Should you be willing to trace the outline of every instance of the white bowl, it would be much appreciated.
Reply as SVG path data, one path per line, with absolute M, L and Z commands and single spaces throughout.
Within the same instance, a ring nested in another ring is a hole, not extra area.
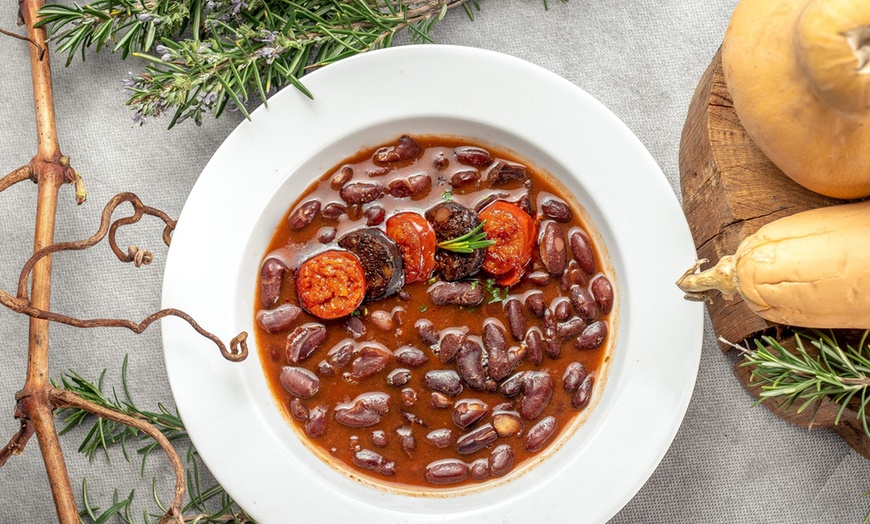
M 253 332 L 254 293 L 259 264 L 276 225 L 301 191 L 329 168 L 362 148 L 388 141 L 403 133 L 459 135 L 512 150 L 558 178 L 572 192 L 595 228 L 595 244 L 606 246 L 618 297 L 617 333 L 606 386 L 588 419 L 532 469 L 496 486 L 445 492 L 453 496 L 414 496 L 377 488 L 323 462 L 308 449 L 285 420 L 266 383 L 252 335 L 250 357 L 239 365 L 222 360 L 215 347 L 180 322 L 164 323 L 163 331 L 167 368 L 176 402 L 195 446 L 214 475 L 241 506 L 261 524 L 294 520 L 374 522 L 517 522 L 544 521 L 603 522 L 616 513 L 642 486 L 669 447 L 688 405 L 698 367 L 702 333 L 702 309 L 685 302 L 673 282 L 696 256 L 688 229 L 673 192 L 648 152 L 619 120 L 585 92 L 560 77 L 516 58 L 477 49 L 445 46 L 411 46 L 375 52 L 342 61 L 304 77 L 316 100 L 310 101 L 292 88 L 278 93 L 230 135 L 205 168 L 180 217 L 167 262 L 162 305 L 183 309 L 226 342 L 241 331 Z

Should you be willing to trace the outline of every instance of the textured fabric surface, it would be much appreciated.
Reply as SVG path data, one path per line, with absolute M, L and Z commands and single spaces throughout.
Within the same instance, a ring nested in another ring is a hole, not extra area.
M 794 428 L 753 403 L 731 374 L 732 357 L 718 351 L 708 320 L 698 380 L 685 420 L 668 453 L 644 487 L 611 521 L 615 523 L 858 523 L 870 505 L 860 494 L 870 487 L 870 464 L 831 434 Z M 572 0 L 566 4 L 551 0 L 548 12 L 538 0 L 482 0 L 483 9 L 472 23 L 460 12 L 451 13 L 433 33 L 438 42 L 481 47 L 515 55 L 560 74 L 595 96 L 627 123 L 654 156 L 678 194 L 678 147 L 683 122 L 695 85 L 719 45 L 736 0 Z M 57 240 L 85 238 L 95 230 L 103 203 L 120 191 L 134 191 L 147 203 L 177 217 L 194 182 L 208 159 L 241 118 L 232 112 L 197 129 L 191 122 L 167 133 L 165 121 L 133 126 L 119 81 L 142 64 L 92 54 L 67 69 L 55 58 L 54 80 L 61 147 L 86 178 L 90 195 L 86 206 L 75 207 L 71 188 L 64 188 L 58 213 Z M 119 242 L 155 248 L 154 264 L 141 270 L 116 262 L 106 244 L 84 253 L 68 253 L 54 258 L 53 309 L 83 317 L 116 316 L 138 319 L 159 308 L 164 251 L 159 244 L 161 227 L 153 220 L 123 231 Z M 153 408 L 160 402 L 172 407 L 157 325 L 138 336 L 122 330 L 80 330 L 55 325 L 51 330 L 51 375 L 71 368 L 94 380 L 105 367 L 107 385 L 120 386 L 119 373 L 124 355 L 128 355 L 131 392 L 138 405 Z M 34 121 L 27 51 L 23 42 L 0 37 L 3 74 L 0 78 L 0 174 L 26 163 L 35 151 Z M 154 475 L 168 500 L 172 482 L 166 463 L 155 455 L 140 478 L 138 463 L 129 464 L 117 453 L 109 463 L 99 454 L 90 462 L 75 450 L 84 433 L 76 430 L 61 438 L 77 497 L 81 501 L 81 480 L 86 477 L 91 501 L 105 509 L 116 489 L 122 497 L 135 488 L 140 504 L 148 503 Z M 36 441 L 0 470 L 0 523 L 43 523 L 57 520 Z M 0 286 L 14 290 L 20 268 L 30 254 L 35 210 L 35 186 L 25 182 L 0 195 Z M 4 441 L 18 429 L 13 417 L 14 393 L 23 385 L 27 342 L 27 320 L 0 307 L 0 439 Z M 0 13 L 0 27 L 14 28 L 16 9 L 12 3 Z

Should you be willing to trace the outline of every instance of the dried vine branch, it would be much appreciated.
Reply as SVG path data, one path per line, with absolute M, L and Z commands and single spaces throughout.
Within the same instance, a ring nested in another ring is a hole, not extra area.
M 78 510 L 60 445 L 54 418 L 57 408 L 75 407 L 100 417 L 133 427 L 155 439 L 172 464 L 176 479 L 174 500 L 160 522 L 174 521 L 183 524 L 181 506 L 185 492 L 185 478 L 180 459 L 168 439 L 148 421 L 87 401 L 75 393 L 54 388 L 48 378 L 49 321 L 80 327 L 122 327 L 140 333 L 156 320 L 169 316 L 176 316 L 188 322 L 196 332 L 214 342 L 225 358 L 234 361 L 243 360 L 247 356 L 246 333 L 242 333 L 231 341 L 229 349 L 214 335 L 205 330 L 187 314 L 176 309 L 164 309 L 150 315 L 138 323 L 121 319 L 78 319 L 51 311 L 50 303 L 52 254 L 61 251 L 88 249 L 108 235 L 113 252 L 123 262 L 132 262 L 138 266 L 150 262 L 151 253 L 132 246 L 125 252 L 116 246 L 115 235 L 120 226 L 136 223 L 144 216 L 155 216 L 164 222 L 163 240 L 168 246 L 176 223 L 161 211 L 144 205 L 132 193 L 122 193 L 111 200 L 104 209 L 99 230 L 90 238 L 76 242 L 53 243 L 59 190 L 65 184 L 74 184 L 77 203 L 85 202 L 86 194 L 82 178 L 70 165 L 69 157 L 62 155 L 57 134 L 51 79 L 50 57 L 47 51 L 45 30 L 36 26 L 38 10 L 43 6 L 44 0 L 19 0 L 19 16 L 27 29 L 27 38 L 1 29 L 1 33 L 31 42 L 30 58 L 37 132 L 37 153 L 27 164 L 0 178 L 0 192 L 28 178 L 37 184 L 37 204 L 33 254 L 20 273 L 17 297 L 0 290 L 0 305 L 30 317 L 30 325 L 27 372 L 24 386 L 16 395 L 15 417 L 20 423 L 19 429 L 0 451 L 0 467 L 12 456 L 22 453 L 32 435 L 37 436 L 60 524 L 80 524 Z M 130 202 L 135 213 L 111 223 L 112 214 L 119 204 Z

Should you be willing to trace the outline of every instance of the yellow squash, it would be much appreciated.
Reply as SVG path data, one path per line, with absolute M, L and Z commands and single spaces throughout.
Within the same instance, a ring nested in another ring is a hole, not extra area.
M 725 77 L 737 113 L 748 134 L 764 153 L 787 175 L 806 188 L 831 197 L 848 199 L 870 196 L 870 0 L 740 0 L 729 25 L 722 48 L 722 58 Z
M 714 267 L 696 274 L 700 261 L 677 282 L 678 286 L 690 295 L 718 289 L 728 298 L 738 293 L 755 313 L 772 322 L 796 326 L 822 328 L 870 328 L 870 200 L 856 203 L 814 209 L 779 219 L 764 226 L 741 243 L 735 254 L 722 257 Z

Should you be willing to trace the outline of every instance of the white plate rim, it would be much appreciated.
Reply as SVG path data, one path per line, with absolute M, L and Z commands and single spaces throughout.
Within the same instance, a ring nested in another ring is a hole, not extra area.
M 328 493 L 318 479 L 306 479 L 306 468 L 282 455 L 269 458 L 255 432 L 263 417 L 249 415 L 252 403 L 262 410 L 277 410 L 271 398 L 248 399 L 251 365 L 222 362 L 215 349 L 179 322 L 165 322 L 162 329 L 167 370 L 173 394 L 194 445 L 219 482 L 260 523 L 282 522 L 289 510 L 298 518 L 317 515 L 326 503 L 331 521 L 349 517 L 361 522 L 479 522 L 483 516 L 506 522 L 572 518 L 581 522 L 602 522 L 613 516 L 643 485 L 663 457 L 678 430 L 690 400 L 699 363 L 703 328 L 701 307 L 685 303 L 672 281 L 695 255 L 689 232 L 673 191 L 649 153 L 621 121 L 581 89 L 547 70 L 508 55 L 467 47 L 426 45 L 391 48 L 347 59 L 304 77 L 316 98 L 313 103 L 291 88 L 279 92 L 234 131 L 212 157 L 190 194 L 179 219 L 164 274 L 163 306 L 184 309 L 226 341 L 242 328 L 227 305 L 238 298 L 238 290 L 214 285 L 214 279 L 234 279 L 243 255 L 232 251 L 245 246 L 263 203 L 271 198 L 294 167 L 305 163 L 313 145 L 321 147 L 334 139 L 337 115 L 342 111 L 359 126 L 444 114 L 459 106 L 466 118 L 496 127 L 537 115 L 581 116 L 582 122 L 554 121 L 562 134 L 576 133 L 590 141 L 576 147 L 591 158 L 619 149 L 619 157 L 601 158 L 588 164 L 600 167 L 607 161 L 620 167 L 596 180 L 586 180 L 589 197 L 602 202 L 606 226 L 617 223 L 628 263 L 619 277 L 627 298 L 632 292 L 637 299 L 623 301 L 616 359 L 620 359 L 620 382 L 605 389 L 602 397 L 609 410 L 578 453 L 588 470 L 582 474 L 544 462 L 559 482 L 533 477 L 541 466 L 506 486 L 535 482 L 546 486 L 498 496 L 499 488 L 475 495 L 423 502 L 407 497 L 397 502 L 385 493 Z M 314 504 L 295 504 L 291 495 L 263 484 L 278 482 L 290 467 L 294 495 Z M 472 96 L 444 82 L 471 77 L 487 96 Z M 412 91 L 384 93 L 383 79 Z M 498 105 L 509 106 L 511 115 L 491 114 Z M 252 165 L 253 174 L 243 178 L 238 168 Z M 645 250 L 648 257 L 642 265 L 633 261 Z M 219 263 L 201 263 L 208 256 L 221 258 Z M 616 213 L 611 207 L 618 205 L 632 211 Z M 501 83 L 500 74 L 508 73 L 510 84 Z M 438 96 L 421 104 L 418 96 Z

